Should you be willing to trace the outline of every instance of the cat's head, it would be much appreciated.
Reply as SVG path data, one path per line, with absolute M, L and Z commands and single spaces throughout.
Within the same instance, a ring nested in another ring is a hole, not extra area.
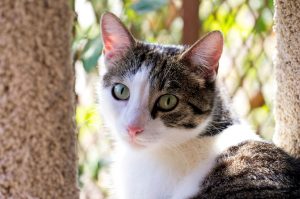
M 223 39 L 222 34 L 218 31 L 211 32 L 190 47 L 151 44 L 142 42 L 136 40 L 116 16 L 110 13 L 104 13 L 101 22 L 102 38 L 104 46 L 102 59 L 103 63 L 100 69 L 101 78 L 100 95 L 100 109 L 106 124 L 116 135 L 121 140 L 125 143 L 135 148 L 173 147 L 178 145 L 201 134 L 210 120 L 215 98 L 215 80 L 218 68 L 218 63 L 222 52 L 223 44 Z

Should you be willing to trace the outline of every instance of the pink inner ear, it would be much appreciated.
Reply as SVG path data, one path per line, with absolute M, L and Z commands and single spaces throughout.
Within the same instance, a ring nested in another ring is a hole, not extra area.
M 105 51 L 107 52 L 112 50 L 113 46 L 112 45 L 113 41 L 112 36 L 106 36 L 105 38 L 104 36 L 105 43 L 104 41 L 105 45 L 104 48 L 105 46 Z
M 117 17 L 110 13 L 106 13 L 102 16 L 101 23 L 101 28 L 103 44 L 104 46 L 103 51 L 106 60 L 110 60 L 111 61 L 116 60 L 120 58 L 132 47 L 134 43 L 134 39 L 126 28 L 122 23 Z
M 192 48 L 189 54 L 189 58 L 195 66 L 196 65 L 201 65 L 205 67 L 210 70 L 217 70 L 219 60 L 222 52 L 223 44 L 223 40 L 222 35 L 218 32 L 212 32 L 196 43 Z
M 114 57 L 115 55 L 124 53 L 125 52 L 127 48 L 129 48 L 131 44 L 130 43 L 129 39 L 123 34 L 117 35 L 106 35 L 104 32 L 103 36 L 103 40 L 104 46 L 103 52 L 106 58 L 106 59 L 110 59 Z
M 114 53 L 113 52 L 113 48 L 114 44 L 112 43 L 116 42 L 113 40 L 115 40 L 113 36 L 105 36 L 103 37 L 104 41 L 104 47 L 103 52 L 106 57 L 107 58 L 109 59 L 113 57 Z

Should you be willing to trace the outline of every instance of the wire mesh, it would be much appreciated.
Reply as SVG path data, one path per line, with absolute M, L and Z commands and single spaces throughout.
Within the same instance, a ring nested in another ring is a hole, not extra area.
M 236 1 L 232 0 L 223 0 L 221 1 L 202 1 L 199 12 L 202 24 L 202 31 L 205 32 L 216 29 L 221 29 L 225 37 L 225 46 L 223 56 L 220 62 L 220 70 L 219 75 L 226 86 L 229 94 L 232 98 L 234 108 L 243 118 L 247 119 L 258 133 L 267 139 L 271 139 L 274 128 L 274 121 L 272 113 L 274 88 L 272 60 L 275 49 L 275 44 L 274 35 L 272 31 L 273 19 L 273 1 L 240 0 Z

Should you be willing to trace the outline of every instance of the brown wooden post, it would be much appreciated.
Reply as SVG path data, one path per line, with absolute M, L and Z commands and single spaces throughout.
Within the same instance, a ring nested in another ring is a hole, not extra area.
M 200 22 L 199 15 L 199 10 L 200 0 L 183 0 L 182 3 L 182 11 L 183 25 L 182 40 L 182 44 L 186 44 L 190 45 L 192 44 L 199 39 Z

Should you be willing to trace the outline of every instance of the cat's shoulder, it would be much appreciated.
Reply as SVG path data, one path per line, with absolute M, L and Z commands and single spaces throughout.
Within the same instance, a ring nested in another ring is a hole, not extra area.
M 224 151 L 216 160 L 216 165 L 203 182 L 201 187 L 201 191 L 198 196 L 193 197 L 193 199 L 208 198 L 291 198 L 300 197 L 300 161 L 290 156 L 279 148 L 269 143 L 258 141 L 245 141 Z

